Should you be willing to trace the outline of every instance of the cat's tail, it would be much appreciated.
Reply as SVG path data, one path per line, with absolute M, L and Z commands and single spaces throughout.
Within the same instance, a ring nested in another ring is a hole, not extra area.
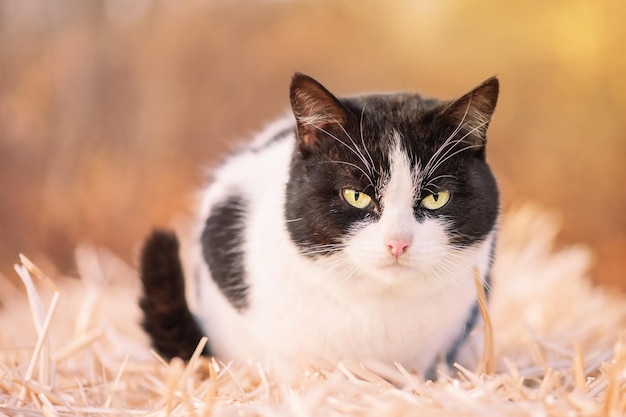
M 155 229 L 146 241 L 141 254 L 140 274 L 142 285 L 142 294 L 139 304 L 143 312 L 142 328 L 149 334 L 153 346 L 158 353 L 168 360 L 176 356 L 186 360 L 190 358 L 203 335 L 199 325 L 190 311 L 185 296 L 185 286 L 183 270 L 179 255 L 179 243 L 175 233 Z M 204 349 L 203 354 L 210 355 L 208 344 Z

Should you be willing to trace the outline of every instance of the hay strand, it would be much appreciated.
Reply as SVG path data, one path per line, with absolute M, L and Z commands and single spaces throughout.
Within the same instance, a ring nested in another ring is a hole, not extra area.
M 51 359 L 48 354 L 48 349 L 44 350 L 42 356 L 42 350 L 48 341 L 48 332 L 60 298 L 60 292 L 57 290 L 54 294 L 49 308 L 40 329 L 38 329 L 39 333 L 24 379 L 26 382 L 32 379 L 37 364 L 45 364 L 40 368 L 46 370 L 46 374 L 41 375 L 42 379 L 49 381 L 50 377 L 47 372 L 50 368 L 50 363 Z M 30 287 L 34 288 L 27 269 L 23 268 L 15 268 L 22 273 L 21 278 L 29 283 Z M 22 404 L 25 400 L 28 391 L 27 384 L 23 384 L 19 396 L 18 405 Z M 28 292 L 28 296 L 37 298 L 37 302 L 30 305 L 42 303 L 35 289 L 34 292 Z M 37 308 L 34 312 L 31 308 L 34 317 L 39 317 L 39 309 Z M 34 322 L 39 324 L 39 319 L 35 319 Z
M 483 353 L 479 368 L 479 372 L 483 372 L 490 375 L 495 372 L 495 354 L 493 332 L 493 327 L 489 312 L 487 305 L 487 300 L 484 283 L 482 282 L 480 272 L 478 267 L 474 267 L 474 281 L 477 293 L 478 306 L 484 323 L 483 336 Z

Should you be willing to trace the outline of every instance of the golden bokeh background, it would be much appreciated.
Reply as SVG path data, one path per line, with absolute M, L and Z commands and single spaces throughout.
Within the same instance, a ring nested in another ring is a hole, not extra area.
M 288 108 L 288 85 L 293 71 L 308 72 L 338 94 L 372 91 L 415 90 L 443 98 L 455 98 L 495 73 L 501 79 L 501 96 L 490 131 L 489 158 L 502 186 L 504 210 L 531 200 L 561 214 L 563 226 L 560 244 L 587 243 L 597 254 L 594 276 L 599 282 L 626 285 L 626 195 L 623 184 L 626 172 L 626 2 L 581 0 L 506 2 L 494 0 L 299 1 L 53 0 L 0 0 L 0 272 L 8 277 L 19 252 L 71 274 L 74 247 L 85 240 L 106 247 L 133 264 L 138 245 L 153 225 L 167 226 L 175 215 L 192 213 L 194 195 L 205 179 L 205 169 L 218 162 L 223 153 Z

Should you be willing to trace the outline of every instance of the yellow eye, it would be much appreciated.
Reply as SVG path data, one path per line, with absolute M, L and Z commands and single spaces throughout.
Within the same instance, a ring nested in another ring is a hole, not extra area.
M 342 195 L 346 202 L 352 206 L 359 209 L 364 209 L 368 207 L 372 204 L 372 198 L 368 195 L 362 192 L 351 189 L 342 189 Z
M 437 193 L 430 194 L 423 198 L 421 202 L 421 206 L 429 210 L 435 210 L 439 209 L 445 205 L 449 201 L 450 197 L 449 191 L 440 191 Z

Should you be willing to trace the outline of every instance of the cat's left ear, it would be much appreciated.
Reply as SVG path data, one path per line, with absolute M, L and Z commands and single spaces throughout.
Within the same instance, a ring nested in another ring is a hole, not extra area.
M 468 93 L 458 99 L 453 101 L 442 111 L 440 115 L 446 117 L 447 122 L 456 125 L 465 137 L 462 141 L 478 146 L 483 146 L 486 142 L 486 132 L 497 103 L 499 88 L 499 80 L 495 77 L 491 77 Z
M 297 72 L 293 77 L 290 89 L 290 98 L 292 109 L 297 121 L 297 134 L 299 143 L 302 149 L 309 150 L 313 149 L 318 143 L 320 139 L 327 136 L 328 128 L 334 125 L 343 125 L 347 119 L 347 111 L 337 98 L 318 82 L 309 76 Z

